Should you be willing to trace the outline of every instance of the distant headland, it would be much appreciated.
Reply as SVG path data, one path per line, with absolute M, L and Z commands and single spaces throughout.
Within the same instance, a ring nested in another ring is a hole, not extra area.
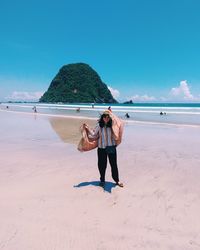
M 52 103 L 58 102 L 69 103 L 118 103 L 114 98 L 111 93 L 106 84 L 102 82 L 100 77 L 95 70 L 92 69 L 88 64 L 82 63 L 76 63 L 72 64 L 69 64 L 62 67 L 52 81 L 48 89 L 40 99 L 39 102 Z

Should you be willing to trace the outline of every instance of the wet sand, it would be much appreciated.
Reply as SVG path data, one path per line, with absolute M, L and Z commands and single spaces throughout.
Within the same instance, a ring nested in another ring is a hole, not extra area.
M 49 120 L 51 125 L 53 129 L 57 134 L 64 142 L 69 143 L 75 144 L 77 145 L 80 140 L 80 128 L 83 123 L 89 124 L 88 125 L 92 128 L 94 128 L 97 122 L 97 120 L 87 119 L 72 119 L 65 117 L 67 118 L 50 117 Z
M 124 188 L 116 187 L 112 181 L 109 164 L 107 170 L 107 182 L 104 190 L 98 186 L 99 177 L 97 167 L 96 150 L 81 154 L 76 148 L 80 120 L 52 119 L 38 114 L 34 115 L 18 114 L 2 111 L 0 115 L 0 158 L 1 162 L 0 171 L 0 196 L 1 200 L 0 207 L 1 224 L 0 231 L 0 249 L 13 250 L 48 250 L 52 249 L 59 250 L 73 249 L 110 250 L 115 249 L 122 250 L 127 249 L 146 250 L 200 250 L 200 224 L 198 217 L 200 206 L 199 192 L 200 160 L 199 150 L 200 146 L 200 128 L 161 125 L 127 124 L 125 128 L 123 143 L 118 147 L 118 163 L 121 180 L 126 184 Z

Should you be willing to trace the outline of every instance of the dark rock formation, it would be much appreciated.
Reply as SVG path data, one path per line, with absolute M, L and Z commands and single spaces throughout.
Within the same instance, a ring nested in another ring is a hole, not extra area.
M 106 84 L 102 82 L 101 78 L 99 76 L 89 65 L 82 63 L 77 63 L 75 64 L 69 64 L 64 66 L 60 69 L 58 73 L 52 81 L 48 89 L 40 99 L 40 102 L 46 102 L 53 103 L 51 102 L 78 103 L 118 103 L 113 97 L 111 93 Z
M 131 100 L 129 101 L 127 101 L 122 104 L 133 104 L 133 101 Z

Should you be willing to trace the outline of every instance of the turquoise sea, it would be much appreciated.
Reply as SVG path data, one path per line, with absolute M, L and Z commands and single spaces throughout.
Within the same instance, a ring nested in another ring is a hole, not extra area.
M 187 125 L 200 126 L 200 103 L 145 103 L 123 104 L 94 104 L 90 103 L 84 104 L 76 103 L 78 104 L 65 104 L 59 103 L 59 104 L 25 103 L 3 103 L 0 105 L 0 109 L 5 109 L 9 111 L 13 111 L 33 113 L 33 106 L 36 106 L 37 110 L 37 113 L 44 114 L 60 116 L 74 116 L 89 117 L 98 118 L 102 112 L 110 106 L 113 112 L 120 117 L 128 122 L 158 123 L 174 124 Z M 130 118 L 126 118 L 124 114 L 129 113 Z M 80 112 L 76 112 L 78 108 L 80 108 Z M 160 114 L 162 111 L 163 115 Z

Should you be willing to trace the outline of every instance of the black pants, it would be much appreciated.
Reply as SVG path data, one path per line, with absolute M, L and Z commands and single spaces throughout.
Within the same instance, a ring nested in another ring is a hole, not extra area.
M 116 148 L 115 148 L 113 153 L 108 153 L 107 154 L 106 149 L 98 148 L 98 152 L 97 150 L 98 156 L 98 167 L 100 174 L 100 181 L 103 182 L 105 181 L 105 175 L 107 164 L 107 159 L 108 157 L 111 168 L 112 177 L 115 182 L 119 182 L 118 170 L 117 163 L 117 155 Z

